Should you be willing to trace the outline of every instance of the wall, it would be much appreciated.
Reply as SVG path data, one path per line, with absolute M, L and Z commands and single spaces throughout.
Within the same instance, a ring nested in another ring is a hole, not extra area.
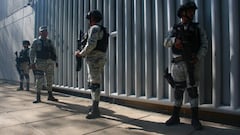
M 10 0 L 2 0 L 1 10 L 1 14 L 0 19 L 1 17 L 0 26 L 0 58 L 1 63 L 0 66 L 0 79 L 18 81 L 19 79 L 16 69 L 15 64 L 15 58 L 16 58 L 14 53 L 17 51 L 19 52 L 22 47 L 22 40 L 30 40 L 30 42 L 32 42 L 34 37 L 34 12 L 33 8 L 29 5 L 28 6 L 28 1 L 24 0 L 16 0 L 18 1 Z M 33 79 L 31 79 L 31 82 L 33 82 Z M 31 78 L 33 78 L 32 76 L 31 74 Z

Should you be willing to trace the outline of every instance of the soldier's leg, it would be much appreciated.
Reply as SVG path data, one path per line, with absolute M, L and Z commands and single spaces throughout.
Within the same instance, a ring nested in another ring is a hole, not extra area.
M 58 101 L 58 99 L 57 99 L 53 96 L 52 89 L 53 80 L 54 70 L 54 64 L 51 64 L 51 63 L 45 68 L 47 69 L 45 73 L 47 73 L 45 75 L 47 83 L 48 96 L 48 100 L 53 101 Z
M 30 83 L 29 74 L 29 67 L 28 63 L 25 63 L 24 66 L 24 76 L 26 80 L 26 90 L 29 91 L 29 81 Z
M 17 88 L 18 91 L 23 90 L 23 87 L 24 75 L 22 70 L 20 70 L 20 84 L 18 85 L 20 85 L 18 89 Z
M 44 76 L 44 81 L 42 86 L 42 90 L 49 90 L 47 88 L 47 84 L 46 73 Z
M 29 74 L 25 74 L 26 84 L 26 90 L 29 91 L 30 83 L 30 79 Z
M 200 74 L 200 63 L 197 63 L 195 66 L 194 74 L 194 78 L 196 83 L 194 86 L 190 86 L 189 84 L 187 91 L 188 91 L 189 98 L 190 96 L 190 100 L 192 115 L 192 121 L 191 123 L 194 129 L 197 130 L 201 130 L 202 128 L 202 126 L 199 120 L 198 113 L 198 99 L 199 101 L 198 96 L 199 96 L 198 93 L 198 89 Z
M 100 95 L 100 84 L 91 84 L 90 86 L 91 92 L 92 104 L 91 108 L 86 117 L 88 119 L 92 119 L 96 118 L 100 116 L 100 111 L 98 105 L 99 107 Z
M 88 62 L 87 67 L 88 65 L 88 73 L 90 85 L 92 101 L 92 106 L 90 111 L 86 117 L 87 119 L 91 119 L 96 118 L 100 116 L 99 106 L 100 96 L 100 84 L 101 80 L 100 76 L 104 66 L 104 62 L 105 61 L 101 60 L 97 62 Z
M 166 122 L 165 124 L 168 126 L 169 126 L 181 123 L 180 122 L 180 120 L 179 115 L 182 104 L 183 99 L 183 95 L 184 91 L 186 88 L 186 82 L 185 67 L 185 63 L 183 62 L 179 62 L 177 63 L 173 63 L 171 69 L 173 79 L 175 83 L 176 87 L 174 91 L 174 100 L 175 98 L 174 105 L 172 115 Z
M 26 80 L 26 90 L 29 91 L 29 80 L 30 82 L 29 77 L 29 66 L 28 62 L 24 62 L 22 65 L 23 69 L 23 73 Z
M 35 70 L 34 72 L 36 73 L 34 74 L 36 78 L 36 87 L 35 85 L 36 91 L 36 99 L 37 100 L 33 101 L 33 103 L 37 103 L 41 102 L 40 93 L 41 95 L 41 90 L 43 82 L 44 76 L 44 71 L 40 70 Z
M 191 123 L 194 129 L 197 130 L 201 130 L 202 128 L 202 126 L 199 120 L 198 115 L 198 91 L 197 87 L 191 87 L 187 89 L 190 99 L 191 108 L 192 112 L 192 119 Z
M 168 126 L 175 125 L 180 123 L 180 117 L 179 117 L 181 106 L 182 106 L 183 98 L 184 91 L 186 87 L 186 82 L 175 82 L 176 86 L 177 86 L 174 91 L 174 97 L 175 101 L 174 102 L 174 106 L 173 110 L 172 115 L 166 122 L 167 127 Z
M 32 69 L 32 71 L 34 78 L 34 87 L 36 84 L 36 78 L 35 73 L 35 69 Z

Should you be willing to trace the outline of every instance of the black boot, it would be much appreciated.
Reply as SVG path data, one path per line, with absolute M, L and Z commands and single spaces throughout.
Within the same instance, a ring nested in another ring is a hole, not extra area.
M 179 115 L 180 111 L 180 107 L 178 107 L 174 106 L 173 112 L 172 116 L 164 123 L 168 126 L 172 126 L 173 125 L 180 124 L 180 120 Z
M 19 91 L 23 90 L 23 82 L 20 82 L 20 87 L 16 90 Z
M 100 113 L 98 105 L 99 105 L 99 101 L 93 101 L 92 107 L 91 108 L 86 117 L 88 119 L 94 119 L 100 117 Z
M 53 96 L 52 91 L 48 91 L 48 100 L 57 102 L 59 100 L 57 99 Z
M 37 100 L 33 101 L 33 103 L 37 103 L 41 102 L 40 97 L 40 92 L 37 92 L 36 99 Z
M 203 128 L 198 118 L 198 107 L 193 107 L 195 108 L 191 108 L 192 112 L 192 119 L 191 123 L 194 129 L 197 130 L 201 130 Z
M 29 91 L 29 84 L 30 86 L 29 82 L 27 82 L 26 87 L 26 91 Z

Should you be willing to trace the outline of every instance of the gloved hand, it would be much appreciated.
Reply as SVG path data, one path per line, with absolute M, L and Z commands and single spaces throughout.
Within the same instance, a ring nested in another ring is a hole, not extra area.
M 175 41 L 175 47 L 178 49 L 183 49 L 182 41 L 176 38 Z
M 75 51 L 75 56 L 78 57 L 82 57 L 80 54 L 80 50 L 76 50 L 78 51 Z

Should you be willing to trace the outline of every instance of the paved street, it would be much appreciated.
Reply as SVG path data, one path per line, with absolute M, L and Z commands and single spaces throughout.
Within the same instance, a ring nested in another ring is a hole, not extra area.
M 42 96 L 42 103 L 34 104 L 32 102 L 35 98 L 35 94 L 32 88 L 30 92 L 24 91 L 16 91 L 17 86 L 12 84 L 12 85 L 4 82 L 0 82 L 0 135 L 122 135 L 158 135 L 156 134 L 165 135 L 240 135 L 240 128 L 222 124 L 203 121 L 204 129 L 201 131 L 194 131 L 190 123 L 190 119 L 185 118 L 181 118 L 182 124 L 170 127 L 165 126 L 164 122 L 169 118 L 169 115 L 135 109 L 106 102 L 100 102 L 100 106 L 102 117 L 94 120 L 85 119 L 90 103 L 90 99 L 66 95 L 59 93 L 54 93 L 59 100 L 59 102 L 55 102 L 47 101 L 47 96 L 46 91 L 43 91 Z

